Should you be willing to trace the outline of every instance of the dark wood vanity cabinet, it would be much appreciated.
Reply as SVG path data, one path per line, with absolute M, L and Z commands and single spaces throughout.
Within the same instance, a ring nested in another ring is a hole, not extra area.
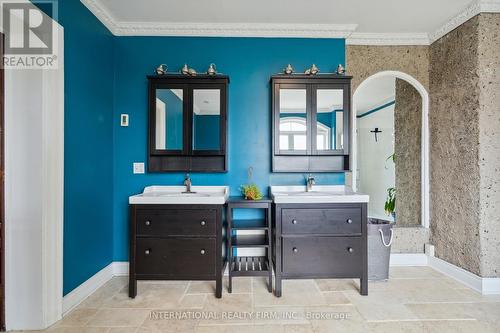
M 350 153 L 351 113 L 350 92 L 351 76 L 331 74 L 306 75 L 300 74 L 292 75 L 275 75 L 271 77 L 272 97 L 272 172 L 325 172 L 346 171 L 350 170 L 349 157 Z
M 149 139 L 148 172 L 227 172 L 227 106 L 229 77 L 224 75 L 209 76 L 205 75 L 190 76 L 178 74 L 148 76 L 149 90 Z
M 226 239 L 222 205 L 134 205 L 130 206 L 130 241 L 129 296 L 133 298 L 137 293 L 137 280 L 216 280 L 216 297 L 220 298 L 222 294 L 222 281 L 226 252 Z
M 274 204 L 273 215 L 273 261 L 275 272 L 276 285 L 275 290 L 276 296 L 281 296 L 281 279 L 312 278 L 360 278 L 360 291 L 362 295 L 368 295 L 367 264 L 367 203 L 329 203 L 327 204 Z

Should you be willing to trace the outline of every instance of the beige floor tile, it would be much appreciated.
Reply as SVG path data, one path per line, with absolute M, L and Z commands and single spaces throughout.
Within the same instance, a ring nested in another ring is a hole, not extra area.
M 218 299 L 213 295 L 207 295 L 207 298 L 203 312 L 208 313 L 212 313 L 217 316 L 218 320 L 211 319 L 206 319 L 200 320 L 200 325 L 212 325 L 216 323 L 235 324 L 252 323 L 251 319 L 247 314 L 253 312 L 252 303 L 252 297 L 248 294 L 225 294 L 222 298 Z
M 284 331 L 283 326 L 279 325 L 215 325 L 213 326 L 200 326 L 195 329 L 195 333 L 284 333 L 289 331 Z
M 179 304 L 179 308 L 182 309 L 203 309 L 204 306 L 206 302 L 207 296 L 206 294 L 185 294 L 183 298 L 180 300 Z
M 81 308 L 83 309 L 76 309 L 72 311 L 68 314 L 60 321 L 58 323 L 59 326 L 84 326 L 94 317 L 98 310 L 96 309 L 87 309 Z
M 395 279 L 408 278 L 413 279 L 418 278 L 422 279 L 435 278 L 445 278 L 446 276 L 436 271 L 429 267 L 418 267 L 390 267 L 389 274 L 390 279 Z
M 103 301 L 101 307 L 104 308 L 144 308 L 146 309 L 161 308 L 165 309 L 170 308 L 175 308 L 179 307 L 179 302 L 184 294 L 186 286 L 178 284 L 142 284 L 138 286 L 137 295 L 134 299 L 128 296 L 128 287 L 123 288 L 120 292 L 109 298 Z
M 238 277 L 236 278 L 232 278 L 232 293 L 251 293 L 252 291 L 252 278 L 248 277 Z M 228 277 L 224 277 L 224 284 L 225 291 L 227 291 L 228 285 Z
M 294 306 L 272 306 L 268 307 L 254 307 L 254 316 L 252 320 L 253 324 L 291 324 L 289 325 L 298 324 L 309 324 L 309 320 L 306 319 L 306 311 L 304 307 Z
M 351 304 L 351 301 L 347 298 L 343 292 L 339 292 L 333 291 L 335 292 L 322 292 L 323 297 L 325 298 L 327 306 L 328 305 Z
M 109 329 L 110 328 L 104 327 L 55 327 L 50 329 L 46 332 L 55 333 L 108 333 Z
M 420 333 L 427 332 L 424 329 L 424 323 L 420 321 L 388 321 L 384 322 L 369 322 L 367 323 L 370 332 L 375 333 Z
M 102 308 L 97 313 L 87 325 L 91 327 L 139 327 L 150 314 L 150 310 L 140 309 L 108 309 Z
M 442 319 L 475 319 L 473 315 L 467 312 L 465 304 L 451 303 L 442 304 L 440 303 L 427 303 L 425 304 L 408 304 L 407 308 L 413 313 L 421 320 Z
M 311 290 L 313 291 L 307 292 L 296 293 L 291 291 L 283 292 L 281 297 L 276 297 L 271 293 L 254 293 L 254 306 L 257 307 L 280 306 L 312 306 L 327 305 L 326 299 L 322 293 L 315 290 Z
M 415 319 L 419 318 L 414 313 L 407 308 L 405 304 L 401 303 L 399 299 L 392 297 L 391 292 L 372 292 L 367 296 L 363 296 L 356 292 L 350 291 L 348 292 L 344 292 L 346 296 L 356 307 L 364 319 L 372 321 L 373 320 L 394 320 Z
M 180 319 L 183 317 L 176 317 L 179 316 L 184 316 L 183 311 L 176 311 L 171 314 L 164 316 L 148 316 L 141 326 L 139 328 L 137 332 L 140 333 L 149 333 L 172 332 L 193 332 L 198 324 L 199 320 L 195 319 L 192 317 L 184 317 L 187 319 Z M 155 309 L 154 312 L 158 313 L 164 311 L 160 309 Z
M 311 324 L 285 324 L 284 326 L 283 324 L 284 332 L 287 333 L 315 333 Z
M 215 290 L 216 284 L 215 286 L 215 281 L 191 281 L 187 289 L 187 294 L 198 294 L 202 293 L 209 294 L 215 294 Z
M 113 327 L 112 329 L 111 327 L 107 333 L 136 333 L 138 329 L 138 327 Z
M 350 291 L 354 290 L 359 292 L 359 280 L 347 279 L 316 279 L 316 283 L 321 291 Z
M 427 321 L 423 322 L 424 332 L 429 333 L 496 333 L 500 332 L 500 328 L 498 327 L 498 323 L 495 325 L 477 321 L 475 320 L 469 320 L 465 321 L 461 320 L 459 321 Z
M 368 332 L 368 327 L 366 322 L 354 306 L 333 306 L 331 307 L 322 307 L 306 308 L 308 315 L 307 317 L 310 321 L 315 333 L 337 332 L 362 333 Z

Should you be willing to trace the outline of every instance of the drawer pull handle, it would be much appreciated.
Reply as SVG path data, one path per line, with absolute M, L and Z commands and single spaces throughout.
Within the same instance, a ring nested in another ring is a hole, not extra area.
M 146 249 L 145 252 L 146 255 L 149 255 L 151 251 L 150 249 Z
M 199 252 L 203 255 L 205 254 L 205 250 L 203 249 Z
M 349 218 L 349 220 L 348 218 L 346 222 L 349 224 L 352 224 L 353 222 L 353 220 Z
M 145 225 L 148 226 L 150 226 L 151 223 L 148 219 L 146 222 L 145 220 Z
M 353 253 L 354 251 L 355 250 L 351 247 L 348 247 L 347 250 L 349 253 Z
M 295 246 L 292 251 L 295 253 L 299 252 L 298 251 L 298 250 Z
M 201 226 L 205 226 L 206 224 L 206 222 L 204 221 L 202 221 L 200 222 Z
M 293 219 L 295 220 L 292 220 L 292 224 L 295 224 L 293 225 L 297 224 L 297 220 Z

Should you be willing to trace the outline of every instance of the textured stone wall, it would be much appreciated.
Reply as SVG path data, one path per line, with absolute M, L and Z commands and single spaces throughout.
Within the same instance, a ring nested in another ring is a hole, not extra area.
M 422 121 L 422 98 L 418 91 L 410 84 L 405 81 L 400 79 L 396 79 L 396 86 L 394 114 L 395 144 L 395 182 L 397 191 L 396 202 L 396 221 L 398 226 L 421 226 L 421 143 Z
M 431 164 L 430 173 L 431 191 L 430 195 L 431 209 L 431 242 L 436 246 L 436 256 L 476 274 L 480 274 L 480 239 L 479 235 L 480 203 L 479 137 L 479 88 L 478 65 L 478 41 L 479 19 L 477 15 L 430 46 L 430 89 L 431 93 L 430 106 L 430 154 Z
M 391 253 L 424 253 L 424 245 L 429 242 L 429 235 L 430 233 L 428 228 L 421 227 L 402 227 L 400 225 L 392 229 L 394 230 L 393 241 L 391 248 Z
M 479 232 L 481 244 L 481 276 L 488 277 L 500 277 L 500 14 L 480 14 L 479 19 L 478 51 L 479 103 L 479 143 L 480 193 L 480 221 Z
M 429 46 L 378 46 L 346 45 L 346 69 L 348 74 L 353 76 L 352 85 L 352 92 L 354 93 L 361 82 L 373 75 L 379 72 L 392 70 L 401 72 L 411 75 L 416 79 L 429 91 Z M 394 230 L 394 241 L 391 251 L 394 253 L 423 253 L 424 249 L 424 244 L 429 241 L 429 230 L 421 227 L 398 227 Z M 421 215 L 419 207 L 418 214 L 419 219 Z
M 390 70 L 399 71 L 410 75 L 417 79 L 428 91 L 429 83 L 429 46 L 375 46 L 353 45 L 346 45 L 346 70 L 348 74 L 353 76 L 352 85 L 352 91 L 354 92 L 361 82 L 372 75 L 382 71 L 386 71 Z

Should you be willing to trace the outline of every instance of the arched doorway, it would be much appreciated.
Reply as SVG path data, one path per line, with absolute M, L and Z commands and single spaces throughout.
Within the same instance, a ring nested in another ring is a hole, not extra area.
M 350 181 L 354 190 L 358 189 L 357 179 L 358 177 L 358 153 L 357 148 L 358 144 L 357 131 L 357 117 L 360 92 L 375 81 L 382 78 L 394 78 L 402 80 L 408 83 L 417 91 L 421 98 L 422 103 L 421 108 L 421 154 L 421 168 L 420 172 L 421 188 L 421 224 L 425 227 L 429 228 L 429 136 L 429 125 L 428 121 L 429 107 L 429 95 L 427 91 L 421 83 L 413 77 L 405 73 L 397 71 L 383 71 L 375 74 L 364 80 L 357 88 L 353 95 L 353 104 L 351 120 L 353 128 L 351 136 L 353 147 L 351 163 L 352 167 L 352 175 Z

